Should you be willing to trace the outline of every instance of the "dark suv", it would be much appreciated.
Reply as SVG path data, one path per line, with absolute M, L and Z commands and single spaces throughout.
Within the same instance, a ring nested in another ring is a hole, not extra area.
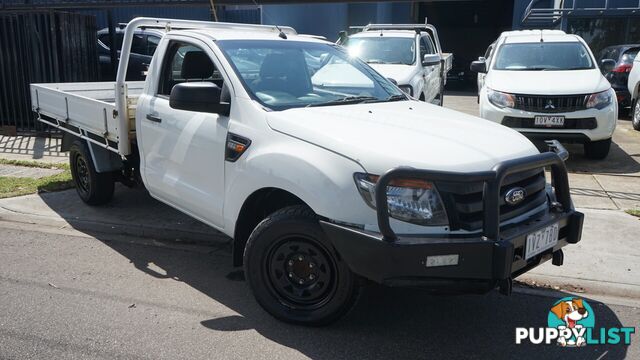
M 135 32 L 132 44 L 127 76 L 127 81 L 143 81 L 146 77 L 145 73 L 147 70 L 160 39 L 164 35 L 163 31 L 156 29 L 142 29 Z M 108 29 L 103 29 L 98 31 L 97 35 L 98 39 L 98 49 L 100 65 L 100 73 L 102 81 L 114 81 L 117 67 L 112 66 L 110 50 L 111 44 Z M 115 44 L 117 51 L 117 59 L 119 59 L 124 31 L 124 27 L 116 27 Z
M 640 44 L 629 44 L 625 45 L 618 45 L 606 47 L 600 52 L 599 59 L 600 62 L 606 59 L 611 59 L 616 62 L 616 66 L 609 72 L 605 74 L 605 77 L 611 84 L 616 93 L 619 106 L 621 110 L 630 106 L 631 104 L 631 97 L 627 87 L 628 77 L 632 67 L 634 59 L 640 49 Z

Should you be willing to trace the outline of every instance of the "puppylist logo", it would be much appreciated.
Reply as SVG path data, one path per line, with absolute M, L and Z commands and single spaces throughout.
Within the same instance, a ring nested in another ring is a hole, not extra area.
M 515 337 L 516 344 L 520 344 L 524 341 L 528 341 L 534 344 L 556 344 L 563 347 L 582 347 L 587 345 L 610 344 L 622 344 L 629 345 L 631 341 L 631 335 L 635 333 L 635 327 L 609 328 L 602 328 L 596 329 L 594 312 L 590 305 L 583 299 L 575 297 L 564 297 L 553 304 L 548 313 L 547 320 L 548 326 L 544 328 L 526 328 L 520 327 L 516 328 Z

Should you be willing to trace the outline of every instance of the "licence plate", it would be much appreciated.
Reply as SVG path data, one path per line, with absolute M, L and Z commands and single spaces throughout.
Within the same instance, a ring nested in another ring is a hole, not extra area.
M 530 234 L 526 238 L 526 243 L 525 260 L 527 260 L 534 256 L 539 254 L 550 248 L 554 247 L 558 243 L 559 225 L 555 224 Z
M 565 118 L 564 116 L 535 116 L 534 120 L 534 124 L 535 126 L 544 127 L 562 127 L 564 126 Z

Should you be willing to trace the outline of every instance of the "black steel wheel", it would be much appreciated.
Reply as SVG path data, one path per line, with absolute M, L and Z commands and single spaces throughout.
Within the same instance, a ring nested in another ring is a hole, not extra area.
M 292 308 L 311 310 L 323 306 L 330 298 L 335 289 L 334 285 L 337 280 L 337 273 L 334 261 L 320 245 L 312 239 L 300 234 L 289 237 L 285 237 L 280 241 L 274 244 L 268 255 L 264 257 L 265 269 L 269 275 L 270 286 L 280 302 Z
M 70 165 L 72 177 L 78 194 L 83 201 L 90 205 L 101 205 L 110 201 L 113 197 L 115 180 L 112 173 L 100 173 L 96 172 L 95 167 L 89 152 L 86 142 L 77 139 L 71 146 L 70 151 Z
M 244 254 L 245 277 L 259 304 L 274 317 L 287 322 L 308 325 L 323 325 L 335 321 L 346 313 L 354 305 L 358 292 L 357 277 L 339 257 L 326 238 L 313 212 L 306 206 L 292 206 L 277 211 L 266 218 L 253 231 L 247 243 Z

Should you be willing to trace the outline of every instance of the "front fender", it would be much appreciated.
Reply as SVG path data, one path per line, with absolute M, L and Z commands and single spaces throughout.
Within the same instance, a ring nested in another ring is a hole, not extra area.
M 419 99 L 424 93 L 425 82 L 423 77 L 419 76 L 413 80 L 414 84 L 412 84 L 413 87 L 415 92 L 414 93 L 414 98 Z
M 365 204 L 355 185 L 353 173 L 365 171 L 357 162 L 325 149 L 280 133 L 272 132 L 268 144 L 251 149 L 236 163 L 225 163 L 225 185 L 226 183 L 224 214 L 225 224 L 224 228 L 227 235 L 233 236 L 235 225 L 243 205 L 247 198 L 256 191 L 266 188 L 278 188 L 291 193 L 301 199 L 317 214 L 323 217 L 348 223 L 365 224 L 375 222 L 375 212 Z

